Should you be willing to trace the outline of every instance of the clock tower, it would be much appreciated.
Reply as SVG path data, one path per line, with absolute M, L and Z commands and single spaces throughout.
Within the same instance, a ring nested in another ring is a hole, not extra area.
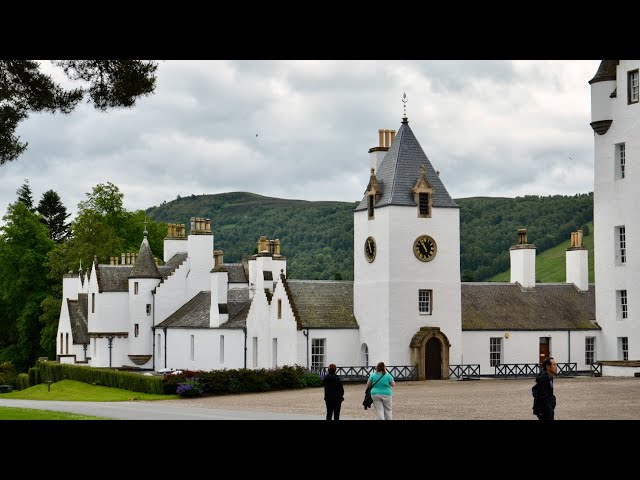
M 390 366 L 418 365 L 418 379 L 449 378 L 449 365 L 462 363 L 459 208 L 450 196 L 413 133 L 405 111 L 399 131 L 380 130 L 380 145 L 369 150 L 371 155 L 370 178 L 364 197 L 354 212 L 354 313 L 360 327 L 360 348 L 362 364 L 374 365 L 381 360 Z

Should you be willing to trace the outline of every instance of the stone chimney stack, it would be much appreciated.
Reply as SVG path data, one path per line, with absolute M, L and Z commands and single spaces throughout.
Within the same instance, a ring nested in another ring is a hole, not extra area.
M 390 145 L 394 140 L 396 131 L 387 129 L 378 129 L 378 135 L 379 145 L 375 147 L 369 149 L 370 159 L 370 168 L 373 168 L 375 172 L 378 170 L 379 166 L 382 161 L 388 150 Z
M 223 251 L 221 250 L 216 250 L 213 252 L 214 256 L 214 268 L 223 266 Z
M 536 271 L 535 266 L 535 261 L 536 249 L 535 245 L 527 243 L 527 228 L 520 228 L 518 231 L 518 243 L 510 248 L 510 258 L 511 266 L 510 283 L 518 283 L 524 288 L 531 288 L 535 287 L 535 275 Z
M 571 239 L 570 246 L 566 252 L 566 283 L 572 283 L 581 291 L 588 291 L 588 250 L 583 244 L 583 234 L 582 229 L 571 233 Z

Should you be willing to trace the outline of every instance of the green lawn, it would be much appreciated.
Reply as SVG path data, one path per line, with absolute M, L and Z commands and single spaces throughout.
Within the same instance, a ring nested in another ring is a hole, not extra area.
M 91 401 L 96 402 L 142 400 L 161 400 L 181 398 L 177 395 L 163 395 L 142 393 L 101 386 L 97 386 L 72 380 L 64 380 L 51 384 L 50 392 L 47 384 L 40 384 L 27 389 L 4 394 L 0 394 L 0 399 L 46 400 L 61 401 Z M 24 408 L 0 407 L 0 420 L 72 420 L 101 419 L 105 418 L 54 411 Z
M 0 407 L 0 420 L 108 420 L 108 418 L 90 416 L 57 411 L 8 407 Z
M 551 248 L 536 256 L 536 282 L 543 283 L 562 283 L 566 282 L 566 251 L 570 244 L 570 240 Z M 589 253 L 588 254 L 589 283 L 594 283 L 594 249 L 593 222 L 588 223 L 589 231 L 589 235 L 583 237 L 583 245 L 587 247 Z M 491 278 L 487 281 L 498 282 L 510 282 L 510 269 Z

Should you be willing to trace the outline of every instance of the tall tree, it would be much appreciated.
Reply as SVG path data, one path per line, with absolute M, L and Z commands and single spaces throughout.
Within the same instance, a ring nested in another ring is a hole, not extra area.
M 68 214 L 65 206 L 63 205 L 59 196 L 55 191 L 49 190 L 43 194 L 38 206 L 37 210 L 42 216 L 43 223 L 48 226 L 51 239 L 59 243 L 66 239 L 69 233 L 69 224 L 65 223 L 70 214 Z
M 33 364 L 42 351 L 40 345 L 41 324 L 39 318 L 42 313 L 41 303 L 49 292 L 51 283 L 43 273 L 43 267 L 47 253 L 53 248 L 54 242 L 50 239 L 46 226 L 42 224 L 37 213 L 31 212 L 23 202 L 18 201 L 8 207 L 7 213 L 3 218 L 5 224 L 0 230 L 0 293 L 3 318 L 2 325 L 6 346 L 0 350 L 0 361 L 11 361 L 19 371 L 24 371 Z
M 67 90 L 57 83 L 48 75 L 40 72 L 41 64 L 31 60 L 0 60 L 0 165 L 15 159 L 26 150 L 28 143 L 21 143 L 15 133 L 18 124 L 27 118 L 30 112 L 71 113 L 87 92 L 89 101 L 97 109 L 104 111 L 110 108 L 121 107 L 129 108 L 134 106 L 138 97 L 152 94 L 155 90 L 157 62 L 137 60 L 70 60 L 52 61 L 53 65 L 60 68 L 70 80 L 80 82 L 82 86 Z
M 25 178 L 25 183 L 15 192 L 18 196 L 18 201 L 23 203 L 30 211 L 34 211 L 33 202 L 33 198 L 31 189 L 29 184 L 29 180 Z

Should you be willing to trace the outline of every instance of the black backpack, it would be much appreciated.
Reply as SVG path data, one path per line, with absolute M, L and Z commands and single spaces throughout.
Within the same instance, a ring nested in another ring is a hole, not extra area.
M 534 399 L 533 404 L 532 411 L 533 409 L 533 414 L 537 416 L 539 412 L 537 402 L 538 404 L 538 385 L 537 380 L 531 390 L 532 392 L 533 399 Z

